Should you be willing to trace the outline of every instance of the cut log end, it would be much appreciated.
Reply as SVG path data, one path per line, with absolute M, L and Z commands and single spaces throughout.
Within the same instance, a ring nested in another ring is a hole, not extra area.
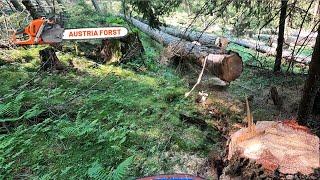
M 233 81 L 238 78 L 241 74 L 243 70 L 243 64 L 242 59 L 238 54 L 234 53 L 233 53 L 229 55 L 220 55 L 210 54 L 207 56 L 208 60 L 208 68 L 213 69 L 214 74 L 223 80 L 229 82 Z

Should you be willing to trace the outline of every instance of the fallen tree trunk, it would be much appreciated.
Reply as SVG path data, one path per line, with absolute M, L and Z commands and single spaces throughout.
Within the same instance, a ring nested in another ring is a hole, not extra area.
M 160 27 L 160 30 L 165 32 L 171 35 L 182 38 L 188 40 L 193 41 L 197 41 L 203 45 L 210 46 L 214 46 L 218 36 L 212 35 L 207 33 L 203 33 L 191 30 L 184 28 L 180 29 L 169 27 Z
M 298 46 L 303 46 L 301 45 L 313 47 L 315 43 L 315 39 L 317 39 L 311 35 L 310 36 L 303 34 L 302 34 L 298 36 L 300 37 L 298 38 L 297 35 L 289 35 L 285 36 L 285 43 L 289 45 L 290 46 L 294 46 L 297 39 L 297 37 L 298 39 L 297 43 Z M 272 44 L 276 42 L 277 40 L 277 35 L 259 34 L 258 35 L 254 35 L 254 38 L 263 40 L 268 42 L 268 44 Z
M 173 28 L 163 27 L 160 29 L 167 33 L 177 37 L 192 41 L 197 41 L 204 45 L 208 45 L 210 46 L 216 44 L 217 36 L 207 33 L 203 33 L 196 31 L 189 30 L 185 31 L 185 29 L 179 30 L 181 29 Z M 268 46 L 261 42 L 252 40 L 247 40 L 232 38 L 228 38 L 230 42 L 248 48 L 253 49 L 259 52 L 274 56 L 276 55 L 276 48 L 275 48 Z M 301 63 L 308 64 L 312 58 L 299 55 L 297 55 L 293 57 L 293 61 L 295 61 Z M 291 59 L 292 51 L 286 50 L 284 50 L 282 56 L 286 59 L 290 61 L 291 61 Z
M 317 39 L 316 38 L 318 34 L 317 32 L 310 32 L 312 33 L 305 31 L 302 30 L 300 33 L 300 35 L 299 35 L 299 30 L 293 30 L 290 35 L 292 36 L 296 36 L 297 38 L 298 34 L 300 38 L 301 37 L 307 37 L 309 36 L 311 38 Z
M 276 54 L 276 49 L 277 48 L 268 46 L 263 43 L 256 41 L 242 40 L 239 39 L 231 41 L 234 43 L 247 48 L 253 49 L 257 51 L 262 53 L 266 53 L 268 55 L 275 56 Z M 292 51 L 288 50 L 283 50 L 282 54 L 282 58 L 283 58 L 289 61 L 293 61 L 304 64 L 308 64 L 311 60 L 311 58 L 306 56 L 298 55 L 294 55 L 292 60 Z
M 307 46 L 314 47 L 315 43 L 315 39 L 317 38 L 305 36 L 299 36 L 299 39 L 298 36 L 287 36 L 285 40 L 285 43 L 289 44 L 290 46 L 294 46 L 297 39 L 298 39 L 297 44 L 299 46 Z
M 181 39 L 163 32 L 156 29 L 152 29 L 146 24 L 141 22 L 134 18 L 126 16 L 121 15 L 142 31 L 147 34 L 160 43 L 165 46 L 167 46 L 164 53 L 169 61 L 173 61 L 177 60 L 181 62 L 187 60 L 196 64 L 200 66 L 203 66 L 205 58 L 207 58 L 206 71 L 207 71 L 215 75 L 221 79 L 225 81 L 230 82 L 238 78 L 241 74 L 243 69 L 243 65 L 241 57 L 237 53 L 228 54 L 224 54 L 224 51 L 218 48 L 209 48 L 202 46 L 196 44 L 188 41 L 184 41 Z
M 258 41 L 251 40 L 246 40 L 236 39 L 230 41 L 238 45 L 255 50 L 262 53 L 266 53 L 268 55 L 272 56 L 276 56 L 276 48 L 265 45 L 265 44 Z M 282 54 L 282 58 L 286 59 L 288 61 L 292 61 L 304 64 L 308 64 L 311 60 L 311 58 L 306 56 L 300 55 L 294 55 L 292 58 L 292 51 L 288 50 L 283 50 Z

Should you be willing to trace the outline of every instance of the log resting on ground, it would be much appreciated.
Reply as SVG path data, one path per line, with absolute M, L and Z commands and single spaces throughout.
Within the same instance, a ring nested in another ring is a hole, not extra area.
M 314 38 L 312 34 L 309 35 L 301 34 L 300 33 L 299 38 L 298 37 L 298 35 L 286 35 L 285 38 L 285 43 L 292 47 L 294 46 L 297 39 L 297 37 L 298 39 L 297 43 L 298 46 L 303 46 L 301 45 L 307 46 L 314 47 L 315 43 L 316 36 Z M 258 39 L 266 41 L 270 44 L 276 43 L 277 39 L 277 35 L 262 34 L 258 34 L 253 36 L 256 39 Z
M 134 18 L 126 16 L 120 15 L 125 18 L 135 26 L 155 40 L 165 46 L 166 58 L 172 61 L 176 60 L 178 58 L 183 61 L 185 60 L 194 61 L 194 63 L 202 67 L 206 57 L 207 59 L 206 70 L 211 73 L 215 75 L 221 79 L 225 81 L 230 82 L 236 79 L 241 75 L 243 68 L 243 63 L 241 57 L 237 53 L 225 54 L 224 51 L 216 47 L 209 48 L 207 47 L 198 45 L 189 41 L 182 40 L 182 39 L 168 34 L 156 29 L 152 29 L 146 24 L 141 22 Z
M 258 41 L 252 40 L 246 40 L 236 39 L 232 41 L 234 43 L 242 46 L 248 48 L 253 49 L 257 51 L 262 53 L 266 53 L 268 55 L 275 56 L 276 54 L 276 48 L 265 45 L 262 43 Z M 300 55 L 295 55 L 292 60 L 291 57 L 292 59 L 292 51 L 288 50 L 283 50 L 282 57 L 287 60 L 289 61 L 293 60 L 293 61 L 304 64 L 308 64 L 311 60 L 311 58 L 306 56 Z
M 315 39 L 317 37 L 318 33 L 316 32 L 310 32 L 312 33 L 305 31 L 302 30 L 300 33 L 301 34 L 299 34 L 299 30 L 293 30 L 290 35 L 292 36 L 296 36 L 297 38 L 298 34 L 300 38 L 301 37 L 304 37 L 302 38 L 309 36 L 310 38 L 314 38 Z
M 192 41 L 197 41 L 204 45 L 208 45 L 211 46 L 215 44 L 218 37 L 218 36 L 210 34 L 211 33 L 202 33 L 197 31 L 181 29 L 170 27 L 161 27 L 161 30 L 171 35 Z M 229 41 L 235 44 L 248 48 L 256 50 L 259 52 L 274 56 L 276 55 L 276 48 L 275 48 L 265 45 L 265 43 L 253 40 L 247 40 L 235 38 L 228 37 Z M 293 61 L 295 61 L 299 63 L 308 64 L 312 58 L 304 56 L 300 55 L 296 55 L 293 57 Z M 283 58 L 288 59 L 286 60 L 291 61 L 291 59 L 292 51 L 288 50 L 284 50 L 283 53 Z

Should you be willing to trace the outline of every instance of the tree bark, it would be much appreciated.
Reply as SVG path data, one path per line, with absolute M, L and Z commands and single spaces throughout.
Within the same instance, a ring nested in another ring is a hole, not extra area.
M 319 116 L 320 114 L 320 89 L 319 89 L 314 102 L 313 109 L 313 114 L 317 116 Z
M 45 0 L 47 4 L 51 11 L 52 12 L 54 12 L 54 9 L 53 4 L 51 4 L 50 0 Z
M 280 19 L 279 26 L 278 39 L 278 43 L 276 51 L 277 51 L 276 57 L 274 65 L 274 72 L 280 72 L 281 70 L 281 63 L 283 47 L 284 39 L 285 22 L 286 16 L 287 6 L 288 0 L 282 0 L 281 3 L 281 8 Z
M 188 29 L 187 31 L 185 28 L 176 28 L 164 27 L 160 27 L 160 30 L 171 35 L 185 39 L 191 41 L 197 41 L 203 45 L 208 46 L 215 46 L 215 43 L 218 37 L 218 36 L 213 35 L 208 33 L 203 33 Z
M 57 70 L 61 71 L 66 69 L 64 65 L 61 63 L 56 55 L 55 50 L 51 47 L 49 47 L 39 51 L 40 58 L 41 62 L 41 70 L 48 71 Z
M 319 94 L 320 88 L 320 25 L 318 28 L 318 35 L 316 41 L 316 42 L 312 56 L 311 62 L 309 66 L 309 73 L 307 81 L 305 83 L 303 95 L 300 104 L 298 114 L 298 119 L 299 123 L 304 124 L 304 125 L 308 123 L 308 119 L 310 118 L 311 114 L 319 114 L 320 112 L 319 101 L 320 103 L 320 92 Z
M 102 13 L 102 12 L 98 3 L 96 0 L 91 0 L 93 5 L 95 9 L 98 13 Z
M 14 7 L 16 10 L 22 12 L 23 10 L 23 8 L 17 0 L 10 0 L 10 2 Z
M 56 0 L 58 4 L 63 4 L 62 0 Z
M 22 0 L 22 3 L 30 14 L 33 19 L 36 19 L 44 15 L 44 12 L 39 11 L 36 7 L 31 1 L 32 0 Z
M 170 60 L 176 59 L 178 58 L 183 61 L 188 60 L 190 62 L 194 61 L 194 63 L 202 67 L 206 57 L 207 59 L 206 70 L 211 73 L 215 75 L 221 79 L 228 82 L 232 81 L 238 78 L 241 74 L 243 69 L 243 65 L 241 57 L 237 53 L 230 54 L 226 54 L 218 48 L 208 48 L 204 46 L 200 46 L 194 43 L 188 41 L 184 41 L 181 39 L 163 32 L 156 29 L 152 29 L 146 24 L 139 21 L 134 18 L 126 16 L 121 16 L 124 17 L 134 25 L 157 41 L 163 45 L 168 47 L 165 50 L 166 57 Z
M 46 11 L 43 6 L 42 2 L 39 0 L 35 0 L 37 4 L 38 7 L 36 8 L 42 12 L 46 12 Z

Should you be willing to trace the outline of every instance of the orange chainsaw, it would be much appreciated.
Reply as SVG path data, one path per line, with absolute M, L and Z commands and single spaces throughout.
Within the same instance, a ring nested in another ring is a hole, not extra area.
M 51 20 L 43 17 L 36 19 L 32 20 L 28 26 L 21 30 L 15 31 L 12 37 L 13 44 L 20 45 L 26 45 L 49 44 L 54 44 L 62 42 L 64 40 L 71 40 L 92 39 L 99 39 L 116 38 L 120 38 L 126 36 L 128 32 L 127 28 L 121 27 L 115 27 L 93 28 L 67 29 L 65 29 L 59 24 L 55 20 Z

